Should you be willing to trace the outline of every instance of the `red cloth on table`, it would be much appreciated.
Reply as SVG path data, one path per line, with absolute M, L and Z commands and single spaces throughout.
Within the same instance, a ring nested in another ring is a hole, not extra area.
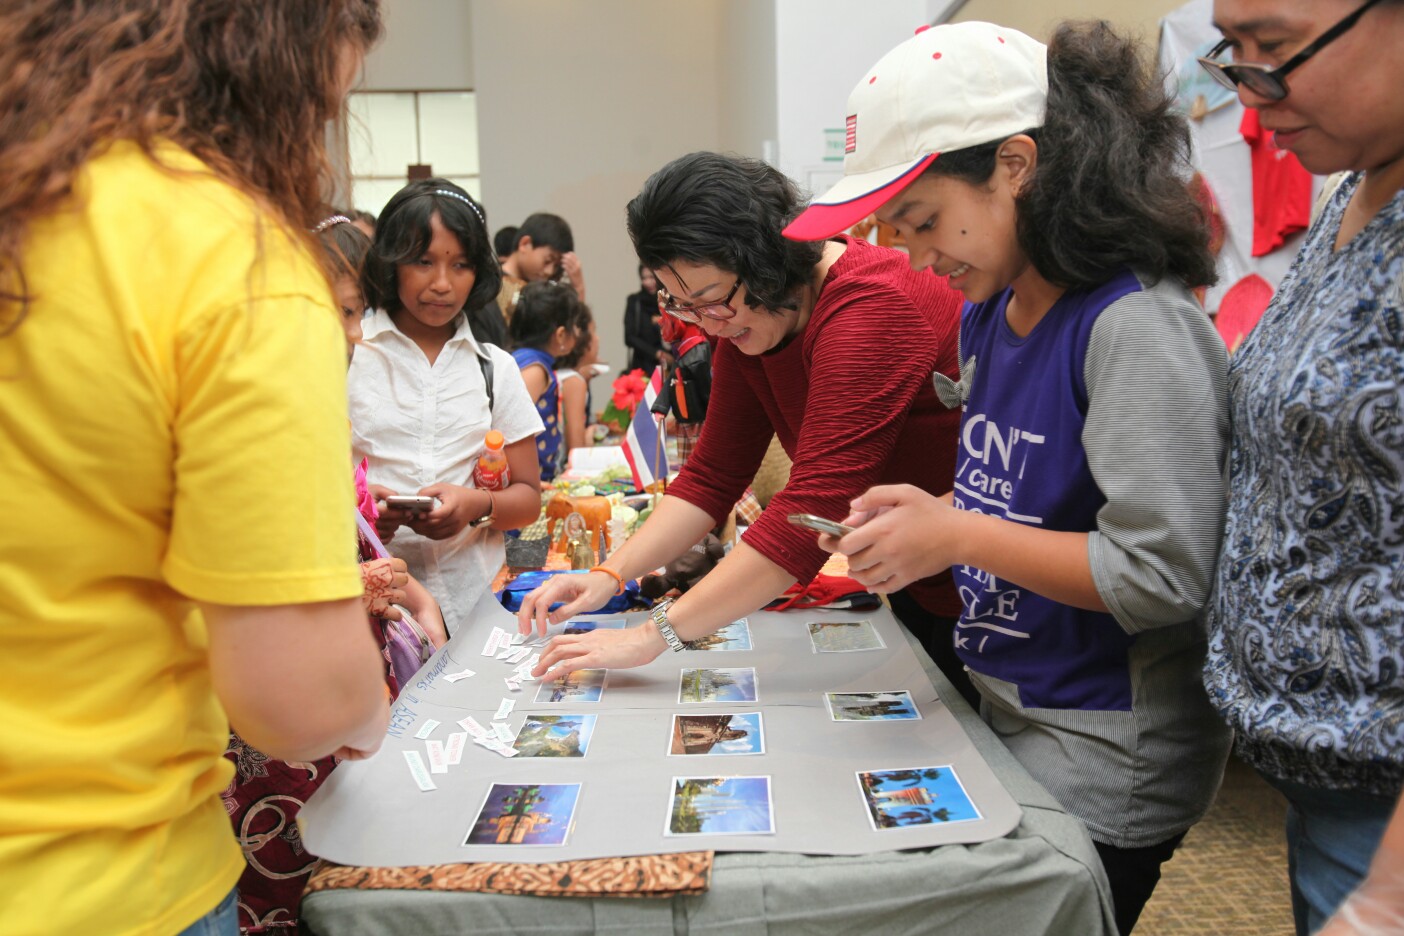
M 909 483 L 939 495 L 952 489 L 960 413 L 937 400 L 931 377 L 933 369 L 958 380 L 957 347 L 962 298 L 942 277 L 911 270 L 906 254 L 843 236 L 846 253 L 830 268 L 805 331 L 782 349 L 757 357 L 746 356 L 725 340 L 718 344 L 708 413 L 697 448 L 668 492 L 697 506 L 721 522 L 752 480 L 774 433 L 793 462 L 789 481 L 744 536 L 745 542 L 804 584 L 810 581 L 829 556 L 817 547 L 815 534 L 786 522 L 789 513 L 809 513 L 838 520 L 849 514 L 849 500 L 877 484 Z M 961 609 L 947 572 L 909 585 L 911 596 L 933 613 L 954 617 Z
M 1253 191 L 1253 235 L 1251 255 L 1255 257 L 1263 256 L 1282 246 L 1290 234 L 1307 228 L 1310 222 L 1312 195 L 1312 178 L 1291 152 L 1278 148 L 1270 133 L 1261 128 L 1256 109 L 1246 108 L 1240 127 L 1240 133 L 1250 147 Z

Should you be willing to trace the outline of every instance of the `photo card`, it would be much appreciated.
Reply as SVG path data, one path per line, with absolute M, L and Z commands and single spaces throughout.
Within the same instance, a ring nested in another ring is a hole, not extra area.
M 809 621 L 807 625 L 814 652 L 819 653 L 841 653 L 885 649 L 885 644 L 871 620 L 854 621 Z
M 748 619 L 743 618 L 729 624 L 712 634 L 688 642 L 688 649 L 698 651 L 740 651 L 752 649 L 752 642 Z
M 582 757 L 587 753 L 598 716 L 591 714 L 528 714 L 512 746 L 524 757 Z
M 748 755 L 765 753 L 762 716 L 760 712 L 747 713 L 691 714 L 674 714 L 669 755 Z
M 718 835 L 773 834 L 775 830 L 769 776 L 712 777 L 673 777 L 672 793 L 665 835 Z
M 909 692 L 903 689 L 867 692 L 829 692 L 824 695 L 833 721 L 881 721 L 914 720 L 922 717 Z
M 581 785 L 577 783 L 559 784 L 493 783 L 464 842 L 463 845 L 520 845 L 547 846 L 564 844 L 571 829 Z
M 734 703 L 758 701 L 755 669 L 751 667 L 736 668 L 686 668 L 681 671 L 679 698 L 679 703 Z
M 581 669 L 543 682 L 539 685 L 534 701 L 540 703 L 591 703 L 600 701 L 607 681 L 608 669 Z
M 953 768 L 947 765 L 917 768 L 859 771 L 857 777 L 873 829 L 881 830 L 977 820 L 983 818 L 972 802 Z
M 562 632 L 564 634 L 581 634 L 599 630 L 625 629 L 628 625 L 624 619 L 611 618 L 596 620 L 574 620 L 567 622 Z

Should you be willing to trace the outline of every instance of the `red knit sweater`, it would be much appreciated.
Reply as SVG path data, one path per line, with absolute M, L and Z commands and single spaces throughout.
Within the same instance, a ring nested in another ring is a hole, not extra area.
M 745 542 L 804 584 L 810 581 L 826 559 L 813 533 L 787 523 L 788 514 L 799 512 L 840 520 L 849 513 L 848 501 L 875 485 L 908 483 L 940 495 L 952 489 L 960 413 L 937 400 L 931 378 L 933 369 L 957 378 L 957 343 L 963 298 L 941 278 L 911 269 L 905 254 L 844 236 L 845 253 L 828 271 L 814 310 L 803 332 L 781 348 L 759 357 L 746 356 L 724 339 L 716 349 L 711 397 L 699 444 L 668 492 L 696 505 L 719 521 L 726 516 L 755 475 L 773 433 L 793 461 L 789 482 L 745 535 Z M 961 610 L 947 572 L 909 585 L 909 593 L 932 613 L 954 616 Z

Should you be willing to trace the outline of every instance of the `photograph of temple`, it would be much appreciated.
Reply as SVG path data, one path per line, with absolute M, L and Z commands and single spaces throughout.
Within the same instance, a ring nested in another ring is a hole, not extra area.
M 674 715 L 670 753 L 674 755 L 739 755 L 764 753 L 761 713 L 746 713 L 706 715 Z

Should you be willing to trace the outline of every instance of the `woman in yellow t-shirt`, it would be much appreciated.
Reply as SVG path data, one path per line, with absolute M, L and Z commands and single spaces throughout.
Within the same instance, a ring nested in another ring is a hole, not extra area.
M 0 920 L 7 935 L 69 932 L 171 935 L 199 923 L 216 933 L 235 930 L 232 887 L 244 864 L 218 797 L 234 770 L 222 756 L 230 724 L 268 755 L 288 760 L 364 756 L 377 749 L 387 720 L 381 665 L 360 603 L 351 486 L 327 481 L 344 476 L 348 457 L 343 340 L 329 286 L 306 231 L 324 214 L 325 132 L 380 25 L 377 0 L 126 0 L 121 5 L 32 0 L 0 9 L 0 230 L 0 509 L 8 527 L 0 545 L 0 631 L 6 663 L 0 690 Z

